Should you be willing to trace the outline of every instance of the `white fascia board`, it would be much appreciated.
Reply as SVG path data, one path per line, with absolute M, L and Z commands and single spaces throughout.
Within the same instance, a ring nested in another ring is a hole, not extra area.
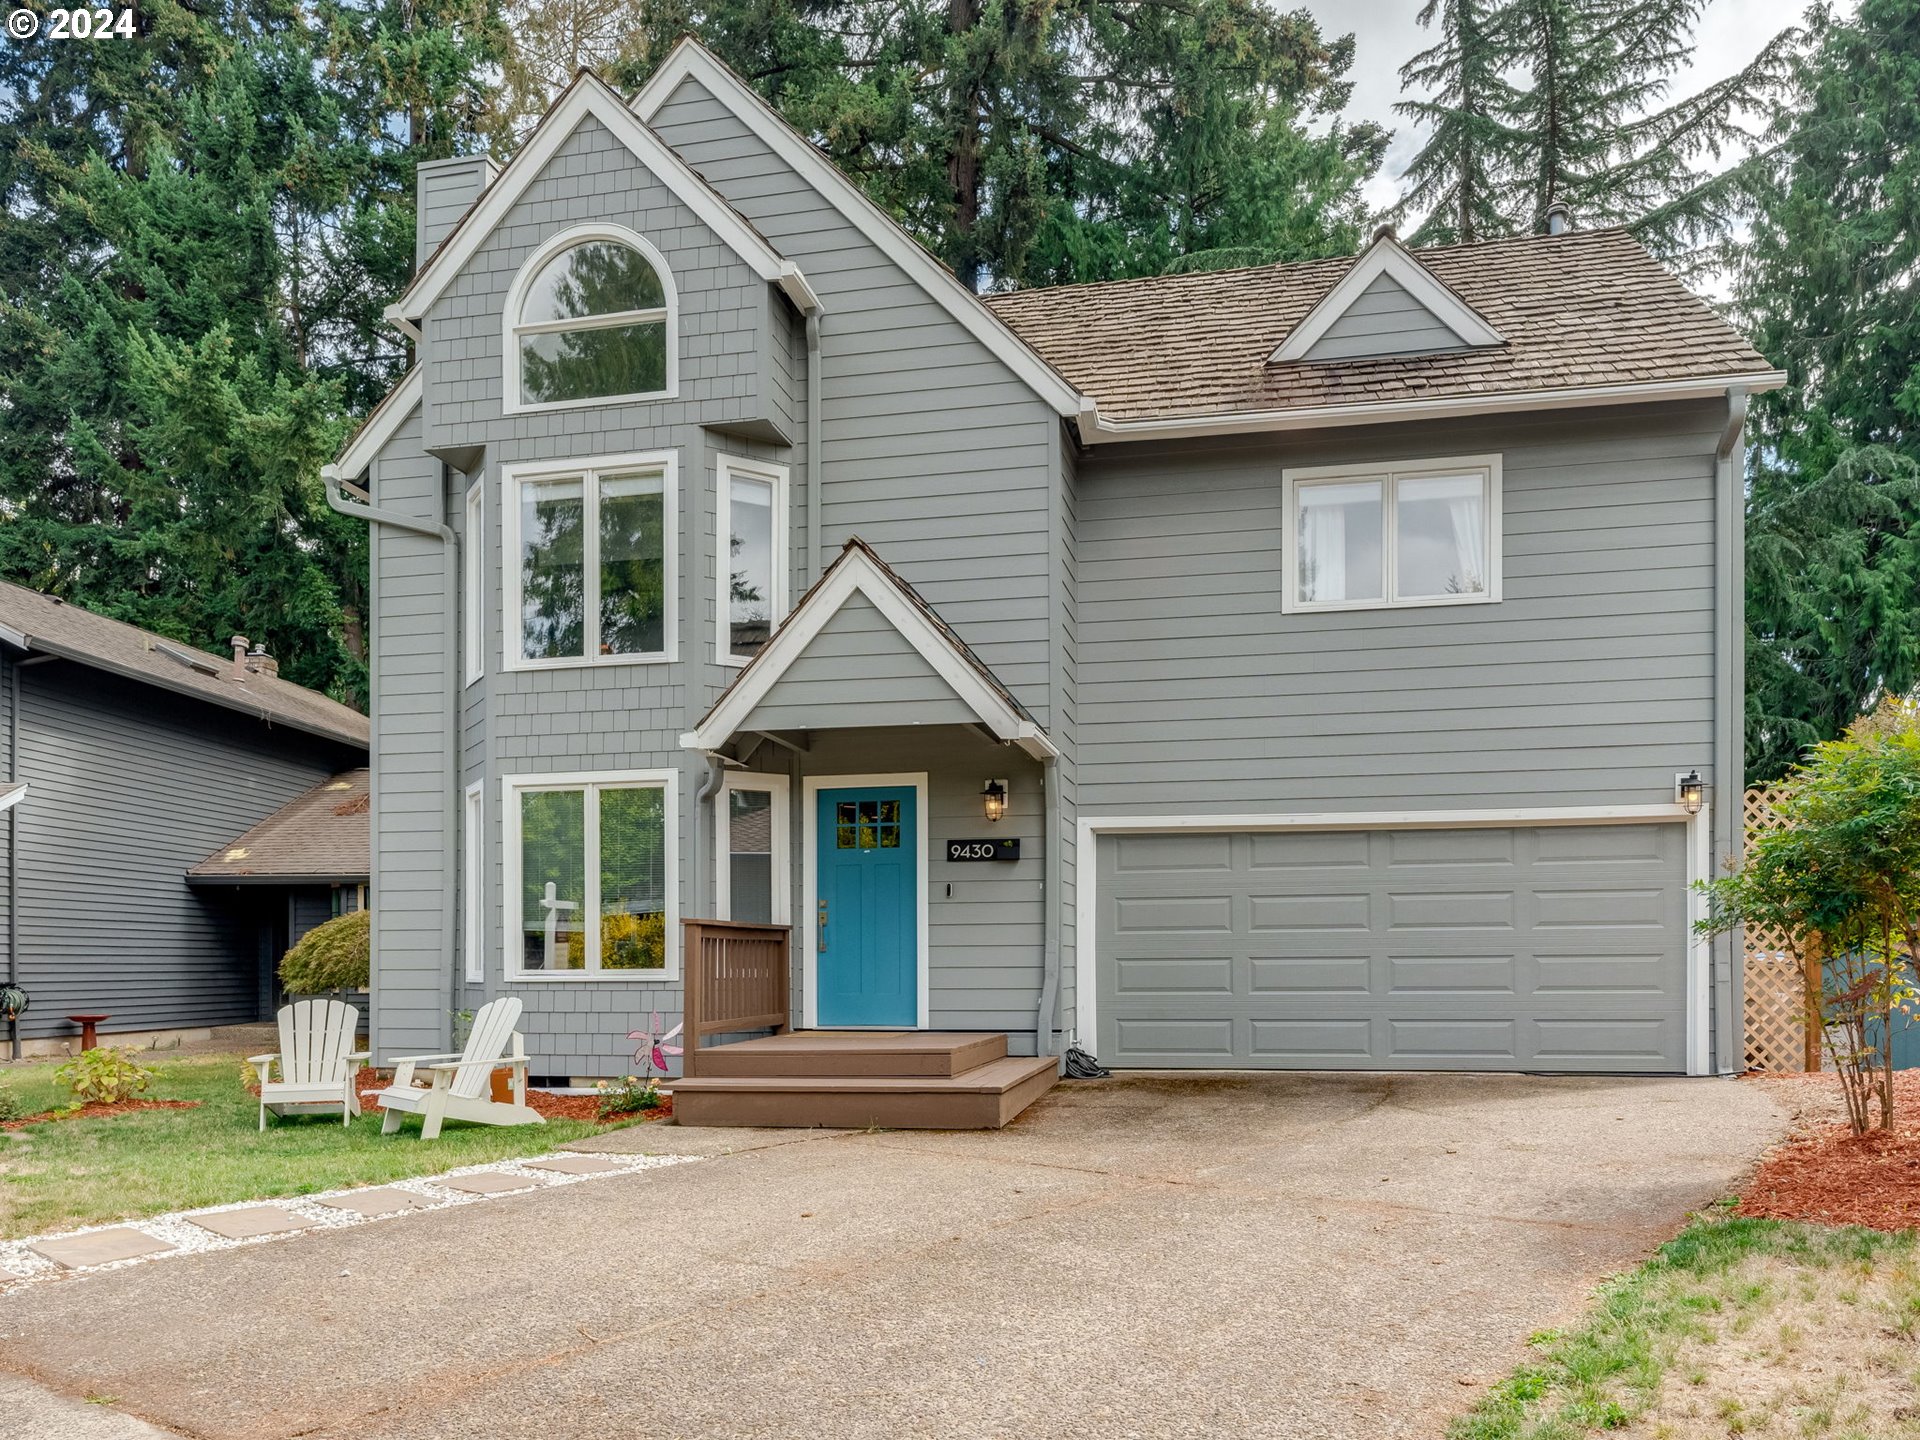
M 0 813 L 9 810 L 19 803 L 27 794 L 29 787 L 28 782 L 17 782 L 0 787 Z
M 352 481 L 363 475 L 400 427 L 422 403 L 424 391 L 423 368 L 417 363 L 375 409 L 335 462 L 323 469 L 328 479 Z
M 1087 446 L 1107 442 L 1185 438 L 1391 423 L 1508 413 L 1707 398 L 1723 394 L 1731 387 L 1744 387 L 1750 394 L 1775 389 L 1786 382 L 1785 372 L 1769 371 L 1752 374 L 1499 394 L 1483 394 L 1401 402 L 1371 402 L 1270 411 L 1233 412 L 1137 421 L 1107 421 L 1094 412 L 1091 425 L 1081 416 L 1081 439 Z
M 1092 403 L 1013 332 L 924 247 L 881 210 L 812 145 L 697 42 L 684 38 L 631 102 L 641 118 L 649 122 L 681 83 L 690 78 L 703 86 L 787 164 L 818 191 L 855 227 L 1059 415 L 1072 418 L 1089 408 Z
M 1371 245 L 1272 353 L 1268 364 L 1304 361 L 1309 350 L 1381 274 L 1388 274 L 1470 347 L 1500 345 L 1504 339 L 1489 322 L 1444 284 L 1393 238 L 1383 236 Z
M 466 266 L 483 243 L 585 118 L 595 117 L 630 150 L 637 160 L 766 282 L 780 284 L 789 295 L 796 279 L 804 290 L 804 278 L 698 176 L 605 83 L 584 71 L 548 112 L 530 140 L 482 196 L 393 308 L 400 320 L 418 321 Z
M 727 743 L 830 620 L 855 594 L 863 594 L 998 738 L 1014 743 L 1038 759 L 1057 752 L 1040 728 L 1013 709 L 939 630 L 862 551 L 852 550 L 839 559 L 831 571 L 783 624 L 768 645 L 741 674 L 695 730 L 680 735 L 680 747 L 712 753 Z

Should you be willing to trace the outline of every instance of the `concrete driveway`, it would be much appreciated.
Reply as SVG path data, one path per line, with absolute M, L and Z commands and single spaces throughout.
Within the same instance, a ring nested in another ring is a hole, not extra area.
M 581 1148 L 687 1150 L 704 1162 L 26 1289 L 0 1300 L 0 1367 L 30 1383 L 0 1383 L 0 1436 L 154 1434 L 117 1416 L 208 1439 L 647 1436 L 1433 1436 L 1519 1358 L 1529 1333 L 1577 1317 L 1593 1282 L 1642 1258 L 1697 1206 L 1733 1189 L 1782 1121 L 1761 1089 L 1725 1081 L 1276 1075 L 1126 1078 L 1064 1087 L 1000 1134 L 746 1132 L 644 1127 Z

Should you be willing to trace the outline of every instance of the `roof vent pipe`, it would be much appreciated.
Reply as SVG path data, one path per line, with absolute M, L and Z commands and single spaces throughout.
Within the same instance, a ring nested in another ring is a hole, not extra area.
M 232 679 L 243 681 L 247 678 L 248 670 L 246 661 L 250 643 L 247 636 L 235 634 L 230 640 L 233 661 L 232 666 Z
M 1570 208 L 1563 202 L 1556 201 L 1548 207 L 1545 213 L 1546 234 L 1551 235 L 1561 235 L 1572 229 L 1572 218 Z

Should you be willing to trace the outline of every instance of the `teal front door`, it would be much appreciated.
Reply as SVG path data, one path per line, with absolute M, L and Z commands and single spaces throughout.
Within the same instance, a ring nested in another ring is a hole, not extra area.
M 819 790 L 817 798 L 816 1023 L 822 1026 L 915 1026 L 918 1022 L 918 877 L 916 793 L 913 787 L 881 786 Z

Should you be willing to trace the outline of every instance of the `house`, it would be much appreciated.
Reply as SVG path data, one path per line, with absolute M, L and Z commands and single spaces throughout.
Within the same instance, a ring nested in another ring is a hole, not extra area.
M 198 886 L 190 872 L 216 850 L 336 772 L 365 764 L 369 739 L 366 716 L 278 676 L 275 661 L 236 636 L 231 657 L 212 655 L 27 588 L 0 582 L 0 690 L 8 787 L 0 886 L 6 904 L 0 943 L 6 981 L 29 996 L 12 1042 L 28 1053 L 59 1053 L 81 1033 L 71 1014 L 105 1015 L 99 1032 L 116 1043 L 161 1043 L 218 1025 L 255 1021 L 272 1012 L 273 967 L 285 945 L 285 897 Z
M 1747 397 L 1783 378 L 1622 230 L 1575 231 L 1414 253 L 1383 233 L 1354 258 L 974 297 L 708 52 L 686 41 L 631 103 L 583 74 L 501 174 L 479 158 L 421 167 L 419 273 L 391 312 L 420 361 L 330 468 L 334 504 L 372 522 L 374 1041 L 380 1054 L 446 1049 L 446 1016 L 499 993 L 521 996 L 535 1071 L 587 1077 L 630 1069 L 628 1030 L 682 1005 L 684 918 L 788 924 L 793 1026 L 1002 1033 L 1016 1057 L 1082 1046 L 1110 1066 L 1715 1073 L 1740 1065 L 1740 976 L 1728 940 L 1695 941 L 1693 883 L 1735 849 L 1741 787 L 1741 425 Z

